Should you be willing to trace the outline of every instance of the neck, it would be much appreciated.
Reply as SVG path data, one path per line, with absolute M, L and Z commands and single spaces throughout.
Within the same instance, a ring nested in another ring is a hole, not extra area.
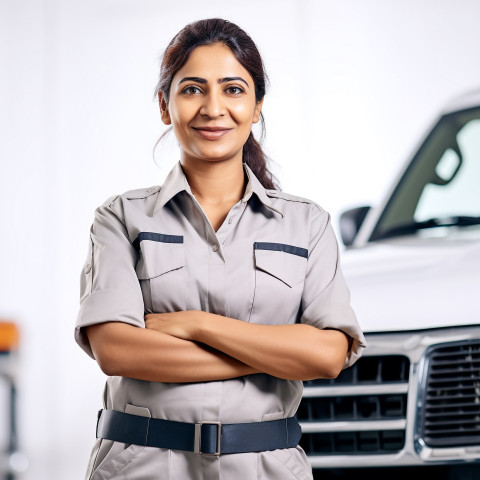
M 241 161 L 230 161 L 220 162 L 210 161 L 204 162 L 182 159 L 181 164 L 192 192 L 199 202 L 214 204 L 231 203 L 237 203 L 243 196 L 246 182 L 244 170 Z

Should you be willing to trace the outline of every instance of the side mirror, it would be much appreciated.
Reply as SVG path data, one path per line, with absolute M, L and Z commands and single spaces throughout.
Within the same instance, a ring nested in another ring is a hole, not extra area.
M 341 214 L 339 223 L 340 225 L 340 233 L 342 241 L 347 248 L 352 245 L 359 230 L 367 214 L 370 210 L 371 206 L 363 206 L 361 207 L 354 208 L 346 211 Z

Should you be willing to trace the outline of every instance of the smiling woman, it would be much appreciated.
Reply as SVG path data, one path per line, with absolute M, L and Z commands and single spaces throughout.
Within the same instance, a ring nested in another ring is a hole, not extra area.
M 353 312 L 338 261 L 338 250 L 328 214 L 312 201 L 275 190 L 263 151 L 250 130 L 260 120 L 265 88 L 265 74 L 259 52 L 246 32 L 226 20 L 208 19 L 186 26 L 165 49 L 157 91 L 163 123 L 171 125 L 180 145 L 181 158 L 162 185 L 114 196 L 97 209 L 91 232 L 90 252 L 82 274 L 82 299 L 76 327 L 76 340 L 108 376 L 96 439 L 86 479 L 277 479 L 312 479 L 311 469 L 299 442 L 301 431 L 295 415 L 302 393 L 302 380 L 334 377 L 358 358 L 366 344 Z
M 188 60 L 173 77 L 168 96 L 159 91 L 159 97 L 162 119 L 165 124 L 172 124 L 176 137 L 181 145 L 182 165 L 188 169 L 192 162 L 232 161 L 240 165 L 242 161 L 243 148 L 251 132 L 251 125 L 259 121 L 263 99 L 256 100 L 253 79 L 249 73 L 236 59 L 229 48 L 222 43 L 216 43 L 211 45 L 198 47 L 192 52 Z

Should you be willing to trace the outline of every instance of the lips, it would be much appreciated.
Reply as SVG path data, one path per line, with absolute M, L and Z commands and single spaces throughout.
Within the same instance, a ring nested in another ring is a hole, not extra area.
M 192 127 L 195 132 L 201 137 L 205 139 L 212 140 L 216 140 L 222 137 L 228 133 L 232 129 L 230 128 L 218 126 L 202 126 L 198 127 Z

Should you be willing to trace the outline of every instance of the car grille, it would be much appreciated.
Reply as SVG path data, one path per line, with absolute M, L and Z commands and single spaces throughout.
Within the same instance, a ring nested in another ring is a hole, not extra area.
M 304 395 L 297 414 L 303 430 L 301 445 L 308 455 L 363 454 L 393 453 L 403 449 L 405 442 L 405 431 L 409 370 L 410 363 L 407 357 L 399 355 L 389 356 L 365 356 L 349 369 L 345 370 L 335 379 L 305 381 Z
M 450 447 L 462 445 L 476 445 L 480 443 L 480 340 L 451 344 L 447 346 L 431 348 L 426 365 L 427 371 L 424 391 L 422 433 L 425 444 L 431 447 Z

